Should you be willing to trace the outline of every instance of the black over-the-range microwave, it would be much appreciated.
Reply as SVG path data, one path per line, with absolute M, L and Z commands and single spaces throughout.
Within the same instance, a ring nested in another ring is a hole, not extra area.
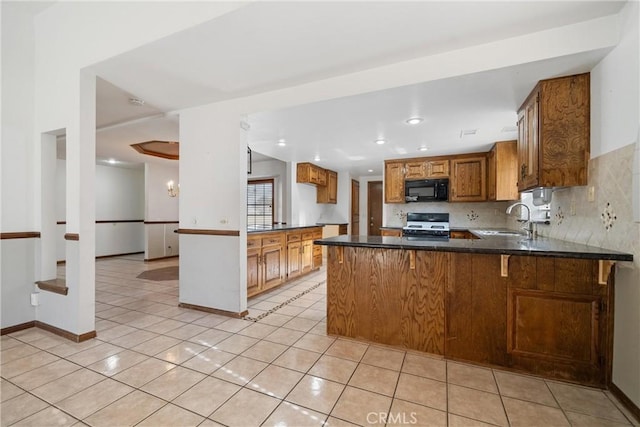
M 428 179 L 426 180 L 417 180 L 405 181 L 405 202 L 420 202 L 443 201 L 448 201 L 448 195 L 449 179 Z

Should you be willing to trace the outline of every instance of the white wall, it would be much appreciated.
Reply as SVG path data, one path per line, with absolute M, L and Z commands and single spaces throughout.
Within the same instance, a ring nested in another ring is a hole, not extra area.
M 248 175 L 248 180 L 257 179 L 274 179 L 274 222 L 287 222 L 286 207 L 289 203 L 287 199 L 286 182 L 288 178 L 287 171 L 287 163 L 276 159 L 256 162 L 253 162 L 251 175 Z
M 112 166 L 96 165 L 95 188 L 96 210 L 96 221 L 144 220 L 144 172 L 139 169 L 134 169 Z M 122 223 L 113 222 L 96 224 L 96 256 L 103 256 L 128 253 L 140 252 L 144 251 L 144 224 L 139 222 L 133 223 Z M 56 222 L 66 222 L 66 161 L 58 159 L 56 163 Z M 66 260 L 66 242 L 63 235 L 67 232 L 67 224 L 58 224 L 56 228 L 56 247 L 57 261 Z
M 144 244 L 145 260 L 149 260 L 179 255 L 179 239 L 175 231 L 178 227 L 178 217 L 179 195 L 175 197 L 169 197 L 167 189 L 167 182 L 172 180 L 177 189 L 179 182 L 179 166 L 177 161 L 168 160 L 164 163 L 145 163 L 145 212 L 144 217 L 146 222 L 157 222 L 153 224 L 147 223 L 144 227 Z
M 634 253 L 635 261 L 631 267 L 618 268 L 616 275 L 613 381 L 636 405 L 640 406 L 640 298 L 640 250 L 637 243 L 640 239 L 640 228 L 637 223 L 633 223 L 633 210 L 640 206 L 640 196 L 637 186 L 631 195 L 633 175 L 637 177 L 639 164 L 635 163 L 636 171 L 632 170 L 630 157 L 637 153 L 640 118 L 640 69 L 639 65 L 640 47 L 639 19 L 640 9 L 638 2 L 629 2 L 620 14 L 623 24 L 620 44 L 592 70 L 591 77 L 592 112 L 591 119 L 591 151 L 593 159 L 598 158 L 598 168 L 610 168 L 612 176 L 599 169 L 598 181 L 593 186 L 604 187 L 620 180 L 620 185 L 597 196 L 596 202 L 600 205 L 608 201 L 614 204 L 620 219 L 613 233 L 600 230 L 594 224 L 600 224 L 601 209 L 594 208 L 593 203 L 585 203 L 585 221 L 575 221 L 570 216 L 565 226 L 553 228 L 549 233 L 560 232 L 571 223 L 575 223 L 575 229 L 592 231 L 586 236 L 580 232 L 581 239 L 589 239 L 611 249 L 624 250 Z M 577 199 L 579 207 L 583 203 L 584 189 L 575 188 L 552 202 L 552 209 L 556 209 L 568 200 Z M 615 154 L 624 147 L 623 156 L 610 158 L 607 153 Z M 611 200 L 613 193 L 622 189 L 622 195 L 616 198 L 618 203 Z
M 37 210 L 34 200 L 34 190 L 36 177 L 33 172 L 33 167 L 34 81 L 34 26 L 30 16 L 24 12 L 20 4 L 3 2 L 1 6 L 1 94 L 2 100 L 1 107 L 0 184 L 1 194 L 0 225 L 2 232 L 39 231 L 34 216 Z M 2 240 L 0 244 L 1 274 L 1 313 L 0 328 L 35 320 L 35 310 L 29 303 L 29 295 L 34 289 L 36 258 L 39 239 L 19 239 L 15 240 Z

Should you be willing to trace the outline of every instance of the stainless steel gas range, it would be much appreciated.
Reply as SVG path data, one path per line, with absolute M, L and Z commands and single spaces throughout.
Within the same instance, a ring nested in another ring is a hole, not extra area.
M 449 239 L 449 213 L 407 213 L 407 224 L 403 228 L 402 236 L 411 239 L 440 240 L 445 240 Z

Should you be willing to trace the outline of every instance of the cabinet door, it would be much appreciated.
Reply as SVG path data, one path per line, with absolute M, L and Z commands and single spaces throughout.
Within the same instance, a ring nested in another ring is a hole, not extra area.
M 507 362 L 506 325 L 507 281 L 501 276 L 501 257 L 496 255 L 470 254 L 452 254 L 446 296 L 446 332 L 445 355 L 449 357 L 489 364 L 503 365 Z
M 324 176 L 326 176 L 326 185 L 319 185 L 317 188 L 317 192 L 316 203 L 329 203 L 333 204 L 337 203 L 337 173 L 333 171 L 328 170 L 324 170 Z
M 328 203 L 337 204 L 337 196 L 338 176 L 336 172 L 332 171 L 327 171 L 327 177 L 328 199 Z
M 318 185 L 323 186 L 327 184 L 327 171 L 319 167 L 315 166 L 314 167 L 316 170 L 316 179 L 315 183 Z
M 301 245 L 301 271 L 303 274 L 308 272 L 312 270 L 313 266 L 313 240 L 304 240 Z
M 260 247 L 256 248 L 248 249 L 247 254 L 247 296 L 249 297 L 258 293 L 261 289 L 260 285 L 261 279 L 261 264 Z
M 287 243 L 287 275 L 288 279 L 296 277 L 302 274 L 301 265 L 301 243 L 299 240 L 298 242 Z
M 265 247 L 262 249 L 263 271 L 263 289 L 267 289 L 280 284 L 284 281 L 285 272 L 284 271 L 284 254 L 282 245 Z
M 426 179 L 428 175 L 428 165 L 427 161 L 413 161 L 405 163 L 405 179 Z
M 538 186 L 539 158 L 539 91 L 534 91 L 520 112 L 518 118 L 518 131 L 519 135 L 518 144 L 518 158 L 519 162 L 518 177 L 518 188 L 520 192 Z
M 486 194 L 486 156 L 479 157 L 459 158 L 451 160 L 452 170 L 452 176 L 450 182 L 450 191 L 449 202 L 463 202 L 484 201 L 487 199 Z
M 429 161 L 427 166 L 428 178 L 444 178 L 449 177 L 450 172 L 449 167 L 450 165 L 449 160 L 438 160 L 434 161 Z
M 385 203 L 405 203 L 404 172 L 404 162 L 385 162 L 384 195 Z

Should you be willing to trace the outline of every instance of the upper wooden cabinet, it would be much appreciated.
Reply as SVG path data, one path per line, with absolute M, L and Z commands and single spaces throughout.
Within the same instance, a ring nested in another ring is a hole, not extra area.
M 432 161 L 427 161 L 428 165 L 427 170 L 428 170 L 428 174 L 427 178 L 444 178 L 449 177 L 450 164 L 449 160 L 434 160 Z
M 311 163 L 297 163 L 296 183 L 312 184 L 317 186 L 317 203 L 326 203 L 337 204 L 337 182 L 338 176 L 337 172 L 325 169 Z
M 487 190 L 488 200 L 493 201 L 515 200 L 519 198 L 518 185 L 518 178 L 517 174 L 518 168 L 517 141 L 502 141 L 496 143 L 487 155 L 488 163 Z
M 404 178 L 408 180 L 415 179 L 425 179 L 428 175 L 428 162 L 425 160 L 417 160 L 415 161 L 409 161 L 405 163 L 405 173 Z
M 318 186 L 317 191 L 317 203 L 326 203 L 337 204 L 337 189 L 338 175 L 336 172 L 329 170 L 325 170 L 326 174 L 326 185 Z
M 385 203 L 405 203 L 405 190 L 404 185 L 405 175 L 404 171 L 405 169 L 405 165 L 404 161 L 401 160 L 397 161 L 385 161 L 384 192 Z
M 450 180 L 449 197 L 449 202 L 468 202 L 487 201 L 486 182 L 486 155 L 482 154 L 476 154 L 468 157 L 457 157 L 451 160 L 451 167 L 452 171 Z
M 326 171 L 322 168 L 311 163 L 298 163 L 297 166 L 296 183 L 305 183 L 319 185 L 326 185 Z
M 416 159 L 405 162 L 405 179 L 408 180 L 426 179 L 433 178 L 445 178 L 449 176 L 449 160 L 438 160 Z
M 590 155 L 590 73 L 576 75 L 540 81 L 522 105 L 518 113 L 518 189 L 522 191 L 537 187 L 558 187 L 587 185 L 588 162 Z

